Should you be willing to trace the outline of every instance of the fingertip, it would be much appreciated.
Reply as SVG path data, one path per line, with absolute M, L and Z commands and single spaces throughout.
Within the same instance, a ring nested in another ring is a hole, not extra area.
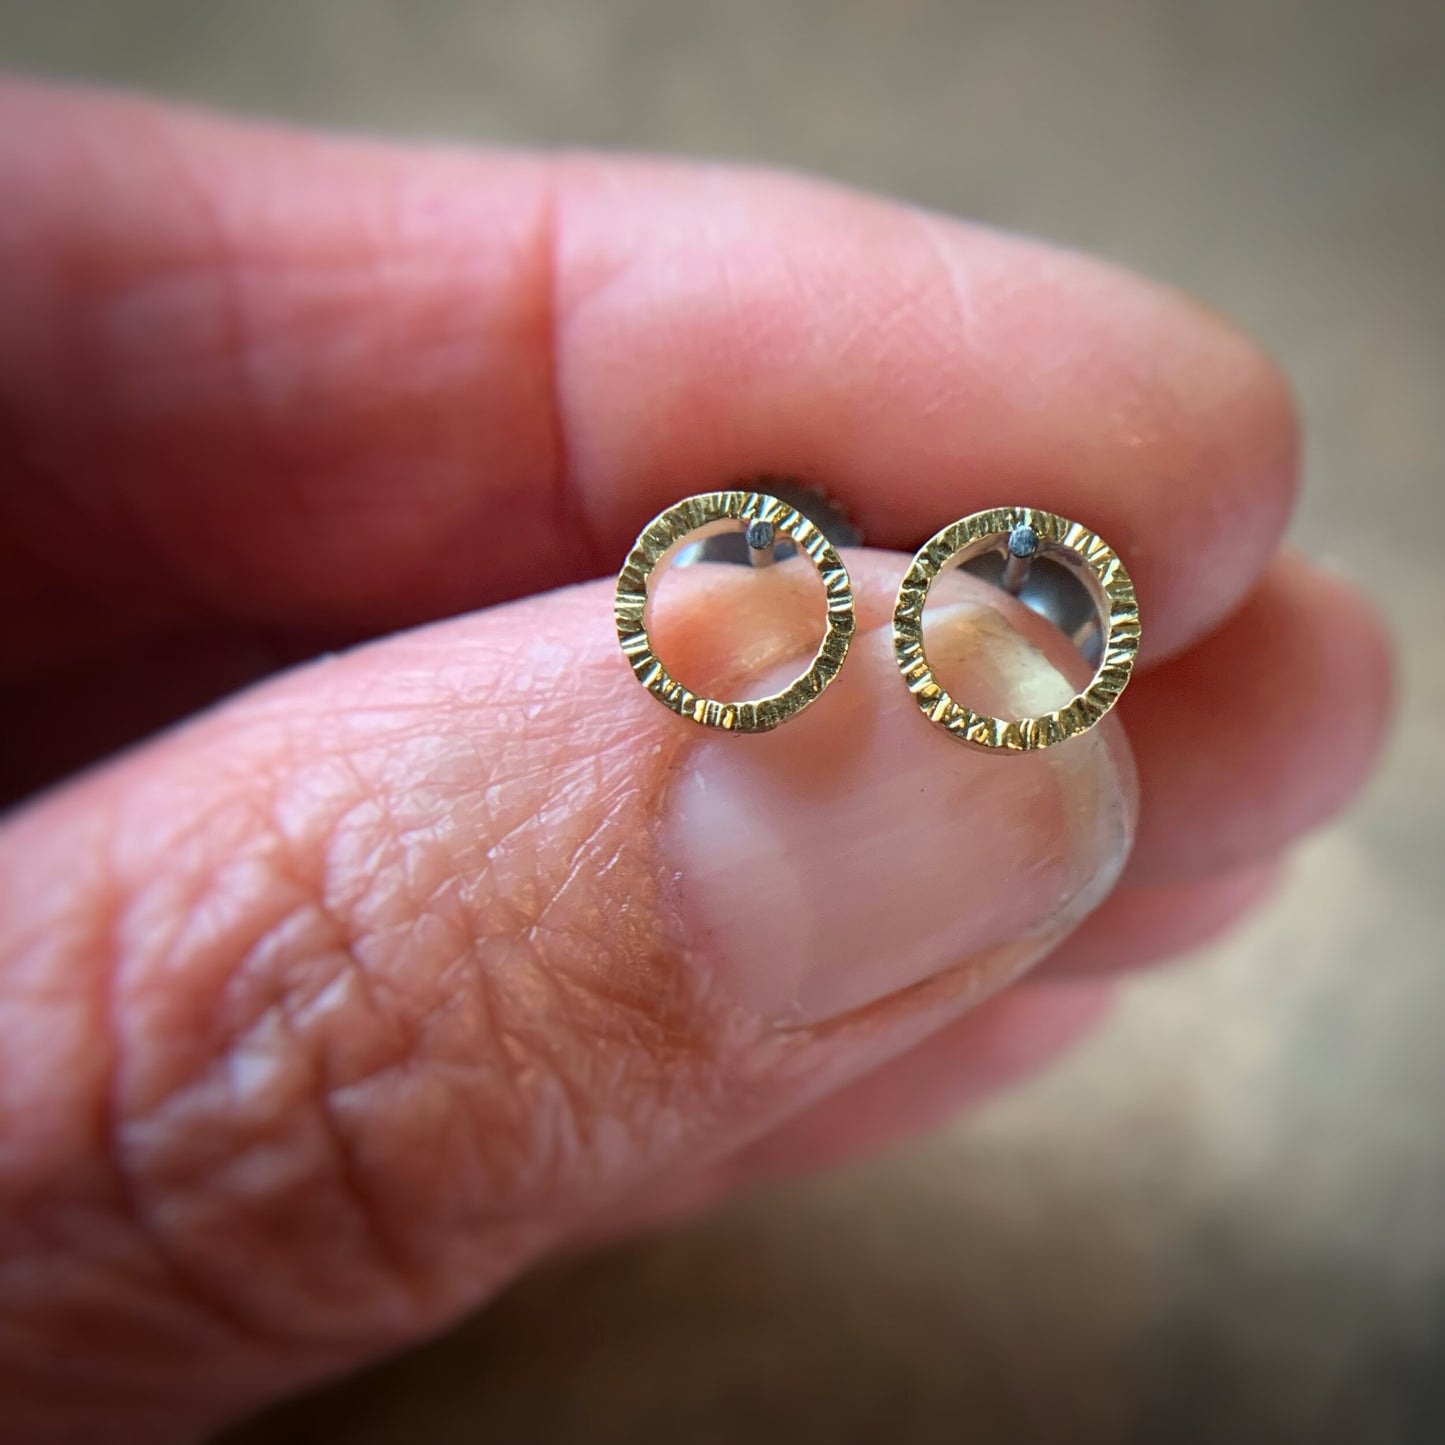
M 1110 540 L 1132 571 L 1145 621 L 1140 656 L 1146 666 L 1176 654 L 1218 625 L 1258 583 L 1277 553 L 1300 494 L 1301 429 L 1293 384 L 1273 357 L 1248 332 L 1188 292 L 1097 259 L 1060 252 L 1055 264 L 1060 282 L 1078 295 L 1051 294 L 1036 342 L 1041 351 L 1048 347 L 1047 316 L 1080 314 L 1070 329 L 1088 338 L 1096 351 L 1088 364 L 1099 395 L 1093 424 L 1075 457 L 1097 499 L 1092 525 Z M 1116 467 L 1112 486 L 1106 468 Z
M 1146 611 L 1145 656 L 1174 653 L 1239 604 L 1275 552 L 1298 491 L 1298 426 L 1288 380 L 1254 341 L 1180 292 L 1058 247 L 795 178 L 748 171 L 617 172 L 630 221 L 620 231 L 608 221 L 621 202 L 616 188 L 569 208 L 561 311 L 573 464 L 590 481 L 584 497 L 596 535 L 624 540 L 647 509 L 726 477 L 787 470 L 812 480 L 849 503 L 871 544 L 911 549 L 946 519 L 1014 497 L 1078 519 L 1102 533 L 1131 567 Z
M 1374 608 L 1353 584 L 1292 553 L 1278 560 L 1248 601 L 1195 648 L 1136 679 L 1120 706 L 1138 761 L 1142 802 L 1139 838 L 1127 875 L 1141 884 L 1179 881 L 1231 870 L 1273 854 L 1332 817 L 1353 798 L 1377 763 L 1387 735 L 1394 691 L 1392 648 L 1388 633 Z

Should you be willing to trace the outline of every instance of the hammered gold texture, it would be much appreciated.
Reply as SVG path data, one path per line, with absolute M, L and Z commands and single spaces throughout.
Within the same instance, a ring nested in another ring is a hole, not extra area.
M 836 550 L 814 523 L 792 506 L 764 492 L 734 490 L 690 495 L 654 518 L 640 534 L 619 573 L 614 613 L 620 645 L 640 683 L 656 698 L 680 716 L 703 726 L 741 733 L 769 732 L 817 699 L 835 677 L 847 653 L 856 622 L 850 576 Z M 676 681 L 653 652 L 647 629 L 648 588 L 653 573 L 669 551 L 698 529 L 718 522 L 735 521 L 744 527 L 754 520 L 772 523 L 779 539 L 789 538 L 816 569 L 824 585 L 827 611 L 825 635 L 809 667 L 783 691 L 754 700 L 721 701 L 698 695 Z
M 893 621 L 894 659 L 925 717 L 960 741 L 991 751 L 1020 752 L 1047 748 L 1089 730 L 1110 710 L 1127 685 L 1139 647 L 1141 625 L 1133 582 L 1120 559 L 1097 534 L 1077 523 L 1048 512 L 1025 508 L 999 508 L 972 514 L 943 529 L 919 549 L 900 587 Z M 923 614 L 932 581 L 965 552 L 1004 541 L 1019 524 L 1032 527 L 1039 538 L 1039 556 L 1071 554 L 1075 567 L 1095 581 L 1104 629 L 1104 645 L 1100 663 L 1088 686 L 1056 711 L 1019 719 L 1003 719 L 975 712 L 953 698 L 934 677 L 923 643 Z

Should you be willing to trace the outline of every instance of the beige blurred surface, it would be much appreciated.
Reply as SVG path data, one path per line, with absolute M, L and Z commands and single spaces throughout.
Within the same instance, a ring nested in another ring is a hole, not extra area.
M 1084 3 L 608 0 L 447 4 L 440 0 L 0 0 L 0 58 L 23 68 L 120 80 L 227 106 L 412 135 L 615 144 L 747 157 L 806 168 L 1101 251 L 1191 288 L 1262 336 L 1297 380 L 1307 421 L 1309 482 L 1296 539 L 1370 582 L 1404 643 L 1403 712 L 1386 770 L 1351 817 L 1309 845 L 1279 899 L 1249 929 L 1182 969 L 1133 985 L 1109 1028 L 1058 1070 L 915 1148 L 820 1183 L 777 1190 L 659 1239 L 555 1267 L 443 1342 L 250 1427 L 245 1441 L 734 1441 L 1407 1442 L 1445 1439 L 1445 640 L 1445 284 L 1445 7 L 1432 3 Z

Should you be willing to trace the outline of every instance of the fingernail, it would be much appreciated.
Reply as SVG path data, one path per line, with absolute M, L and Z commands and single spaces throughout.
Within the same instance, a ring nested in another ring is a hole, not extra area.
M 1119 873 L 1133 834 L 1132 770 L 1120 735 L 1109 725 L 1041 753 L 999 756 L 962 745 L 926 721 L 895 669 L 888 626 L 860 631 L 838 680 L 817 703 L 775 732 L 761 737 L 705 737 L 684 754 L 664 805 L 663 843 L 677 872 L 683 923 L 702 966 L 736 1005 L 783 1024 L 814 1023 L 852 1013 L 938 976 L 1006 955 L 1013 971 L 1035 960 L 1101 900 Z M 986 602 L 930 608 L 926 637 L 936 671 L 972 705 L 998 714 L 1027 715 L 1056 706 L 1074 690 L 1050 661 Z M 768 670 L 783 681 L 799 669 L 794 663 Z

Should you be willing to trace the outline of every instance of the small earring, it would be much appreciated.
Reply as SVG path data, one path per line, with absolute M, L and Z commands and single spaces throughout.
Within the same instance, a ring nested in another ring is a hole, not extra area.
M 620 645 L 640 683 L 656 698 L 680 716 L 701 725 L 741 733 L 758 733 L 772 730 L 817 699 L 835 677 L 844 660 L 856 623 L 850 576 L 836 550 L 816 525 L 798 509 L 767 493 L 738 490 L 706 493 L 688 497 L 659 514 L 643 529 L 618 575 L 614 613 Z M 825 635 L 809 667 L 783 691 L 756 700 L 725 702 L 699 696 L 675 681 L 653 652 L 648 633 L 649 582 L 654 574 L 688 538 L 731 529 L 744 532 L 749 561 L 757 567 L 772 564 L 776 542 L 787 539 L 812 563 L 824 584 L 827 610 Z
M 1139 612 L 1133 582 L 1119 558 L 1099 536 L 1081 525 L 1051 513 L 1029 508 L 1000 508 L 976 513 L 950 524 L 920 548 L 900 586 L 893 621 L 894 659 L 925 717 L 959 740 L 989 750 L 1018 752 L 1045 748 L 1088 731 L 1110 710 L 1128 683 L 1140 642 Z M 1016 595 L 1025 589 L 1034 561 L 1043 556 L 1064 564 L 1082 582 L 1090 595 L 1100 635 L 1099 662 L 1090 684 L 1056 712 L 1012 720 L 975 713 L 951 697 L 934 676 L 923 646 L 923 611 L 932 582 L 945 568 L 1002 552 L 1001 586 Z

